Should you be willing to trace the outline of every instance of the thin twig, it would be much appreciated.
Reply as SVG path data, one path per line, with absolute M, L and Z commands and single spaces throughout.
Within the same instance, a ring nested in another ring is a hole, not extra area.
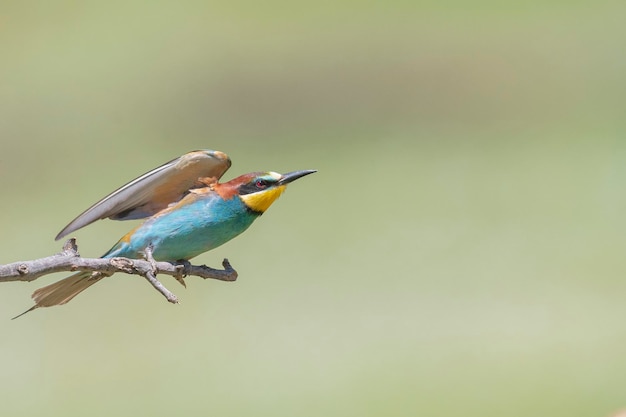
M 169 302 L 174 304 L 178 304 L 178 299 L 175 294 L 168 290 L 156 277 L 158 271 L 157 267 L 157 263 L 153 256 L 153 248 L 150 244 L 144 251 L 145 259 L 149 262 L 151 266 L 151 270 L 146 272 L 145 277 L 155 289 L 161 293 Z
M 173 276 L 180 281 L 185 276 L 196 276 L 206 279 L 214 279 L 231 282 L 237 280 L 237 273 L 231 266 L 226 258 L 223 262 L 223 270 L 210 268 L 205 265 L 191 265 L 188 261 L 166 262 L 155 262 L 156 271 L 154 271 L 153 266 L 149 261 L 141 259 L 118 258 L 82 258 L 78 252 L 75 239 L 71 238 L 65 244 L 61 253 L 51 256 L 33 260 L 17 262 L 0 266 L 0 282 L 19 281 L 32 281 L 42 276 L 53 273 L 83 271 L 100 272 L 110 275 L 114 273 L 123 273 L 139 275 L 146 277 L 148 273 L 164 274 Z

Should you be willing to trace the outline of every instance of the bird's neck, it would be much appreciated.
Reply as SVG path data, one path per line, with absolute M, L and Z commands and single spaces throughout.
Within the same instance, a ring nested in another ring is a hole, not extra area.
M 221 198 L 225 200 L 229 200 L 238 195 L 238 187 L 230 182 L 224 183 L 216 183 L 212 185 L 212 190 L 218 194 Z

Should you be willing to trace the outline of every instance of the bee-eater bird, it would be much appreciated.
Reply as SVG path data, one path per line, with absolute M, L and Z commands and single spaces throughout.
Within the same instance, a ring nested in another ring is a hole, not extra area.
M 288 183 L 317 171 L 313 170 L 296 171 L 281 175 L 275 172 L 255 172 L 243 175 L 224 183 L 217 182 L 231 165 L 231 159 L 223 152 L 207 150 L 198 150 L 183 155 L 137 178 L 100 200 L 72 221 L 56 236 L 57 240 L 100 219 L 125 220 L 147 218 L 143 223 L 126 234 L 105 254 L 103 258 L 123 257 L 137 259 L 142 258 L 149 247 L 155 261 L 187 260 L 221 245 L 232 239 L 247 229 L 283 193 Z M 31 295 L 36 304 L 22 315 L 37 308 L 65 304 L 80 293 L 106 276 L 100 273 L 80 272 L 62 280 L 37 290 Z

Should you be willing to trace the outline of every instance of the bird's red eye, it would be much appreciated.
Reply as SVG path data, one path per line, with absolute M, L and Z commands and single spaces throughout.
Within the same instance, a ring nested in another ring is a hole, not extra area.
M 266 183 L 262 180 L 257 180 L 255 185 L 256 185 L 257 188 L 264 188 L 266 187 Z

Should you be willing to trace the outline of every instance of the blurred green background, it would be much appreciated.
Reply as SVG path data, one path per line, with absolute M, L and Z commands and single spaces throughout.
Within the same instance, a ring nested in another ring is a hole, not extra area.
M 30 292 L 64 275 L 44 277 L 33 283 L 1 283 L 0 350 L 2 414 L 9 416 L 360 416 L 607 416 L 626 405 L 626 256 L 626 163 L 626 55 L 624 51 L 626 3 L 577 1 L 373 2 L 344 0 L 332 2 L 126 2 L 1 2 L 0 13 L 0 163 L 2 203 L 0 264 L 46 256 L 61 250 L 53 237 L 69 220 L 110 191 L 138 175 L 191 149 L 206 148 L 225 151 L 234 161 L 226 180 L 248 171 L 316 169 L 320 172 L 296 183 L 246 234 L 194 261 L 216 266 L 227 256 L 241 275 L 235 284 L 189 277 L 186 291 L 168 276 L 162 280 L 182 301 L 172 307 L 140 277 L 117 275 L 99 284 L 64 307 L 38 310 L 14 322 L 8 319 L 30 306 Z M 76 233 L 82 256 L 99 256 L 134 224 L 102 221 Z

